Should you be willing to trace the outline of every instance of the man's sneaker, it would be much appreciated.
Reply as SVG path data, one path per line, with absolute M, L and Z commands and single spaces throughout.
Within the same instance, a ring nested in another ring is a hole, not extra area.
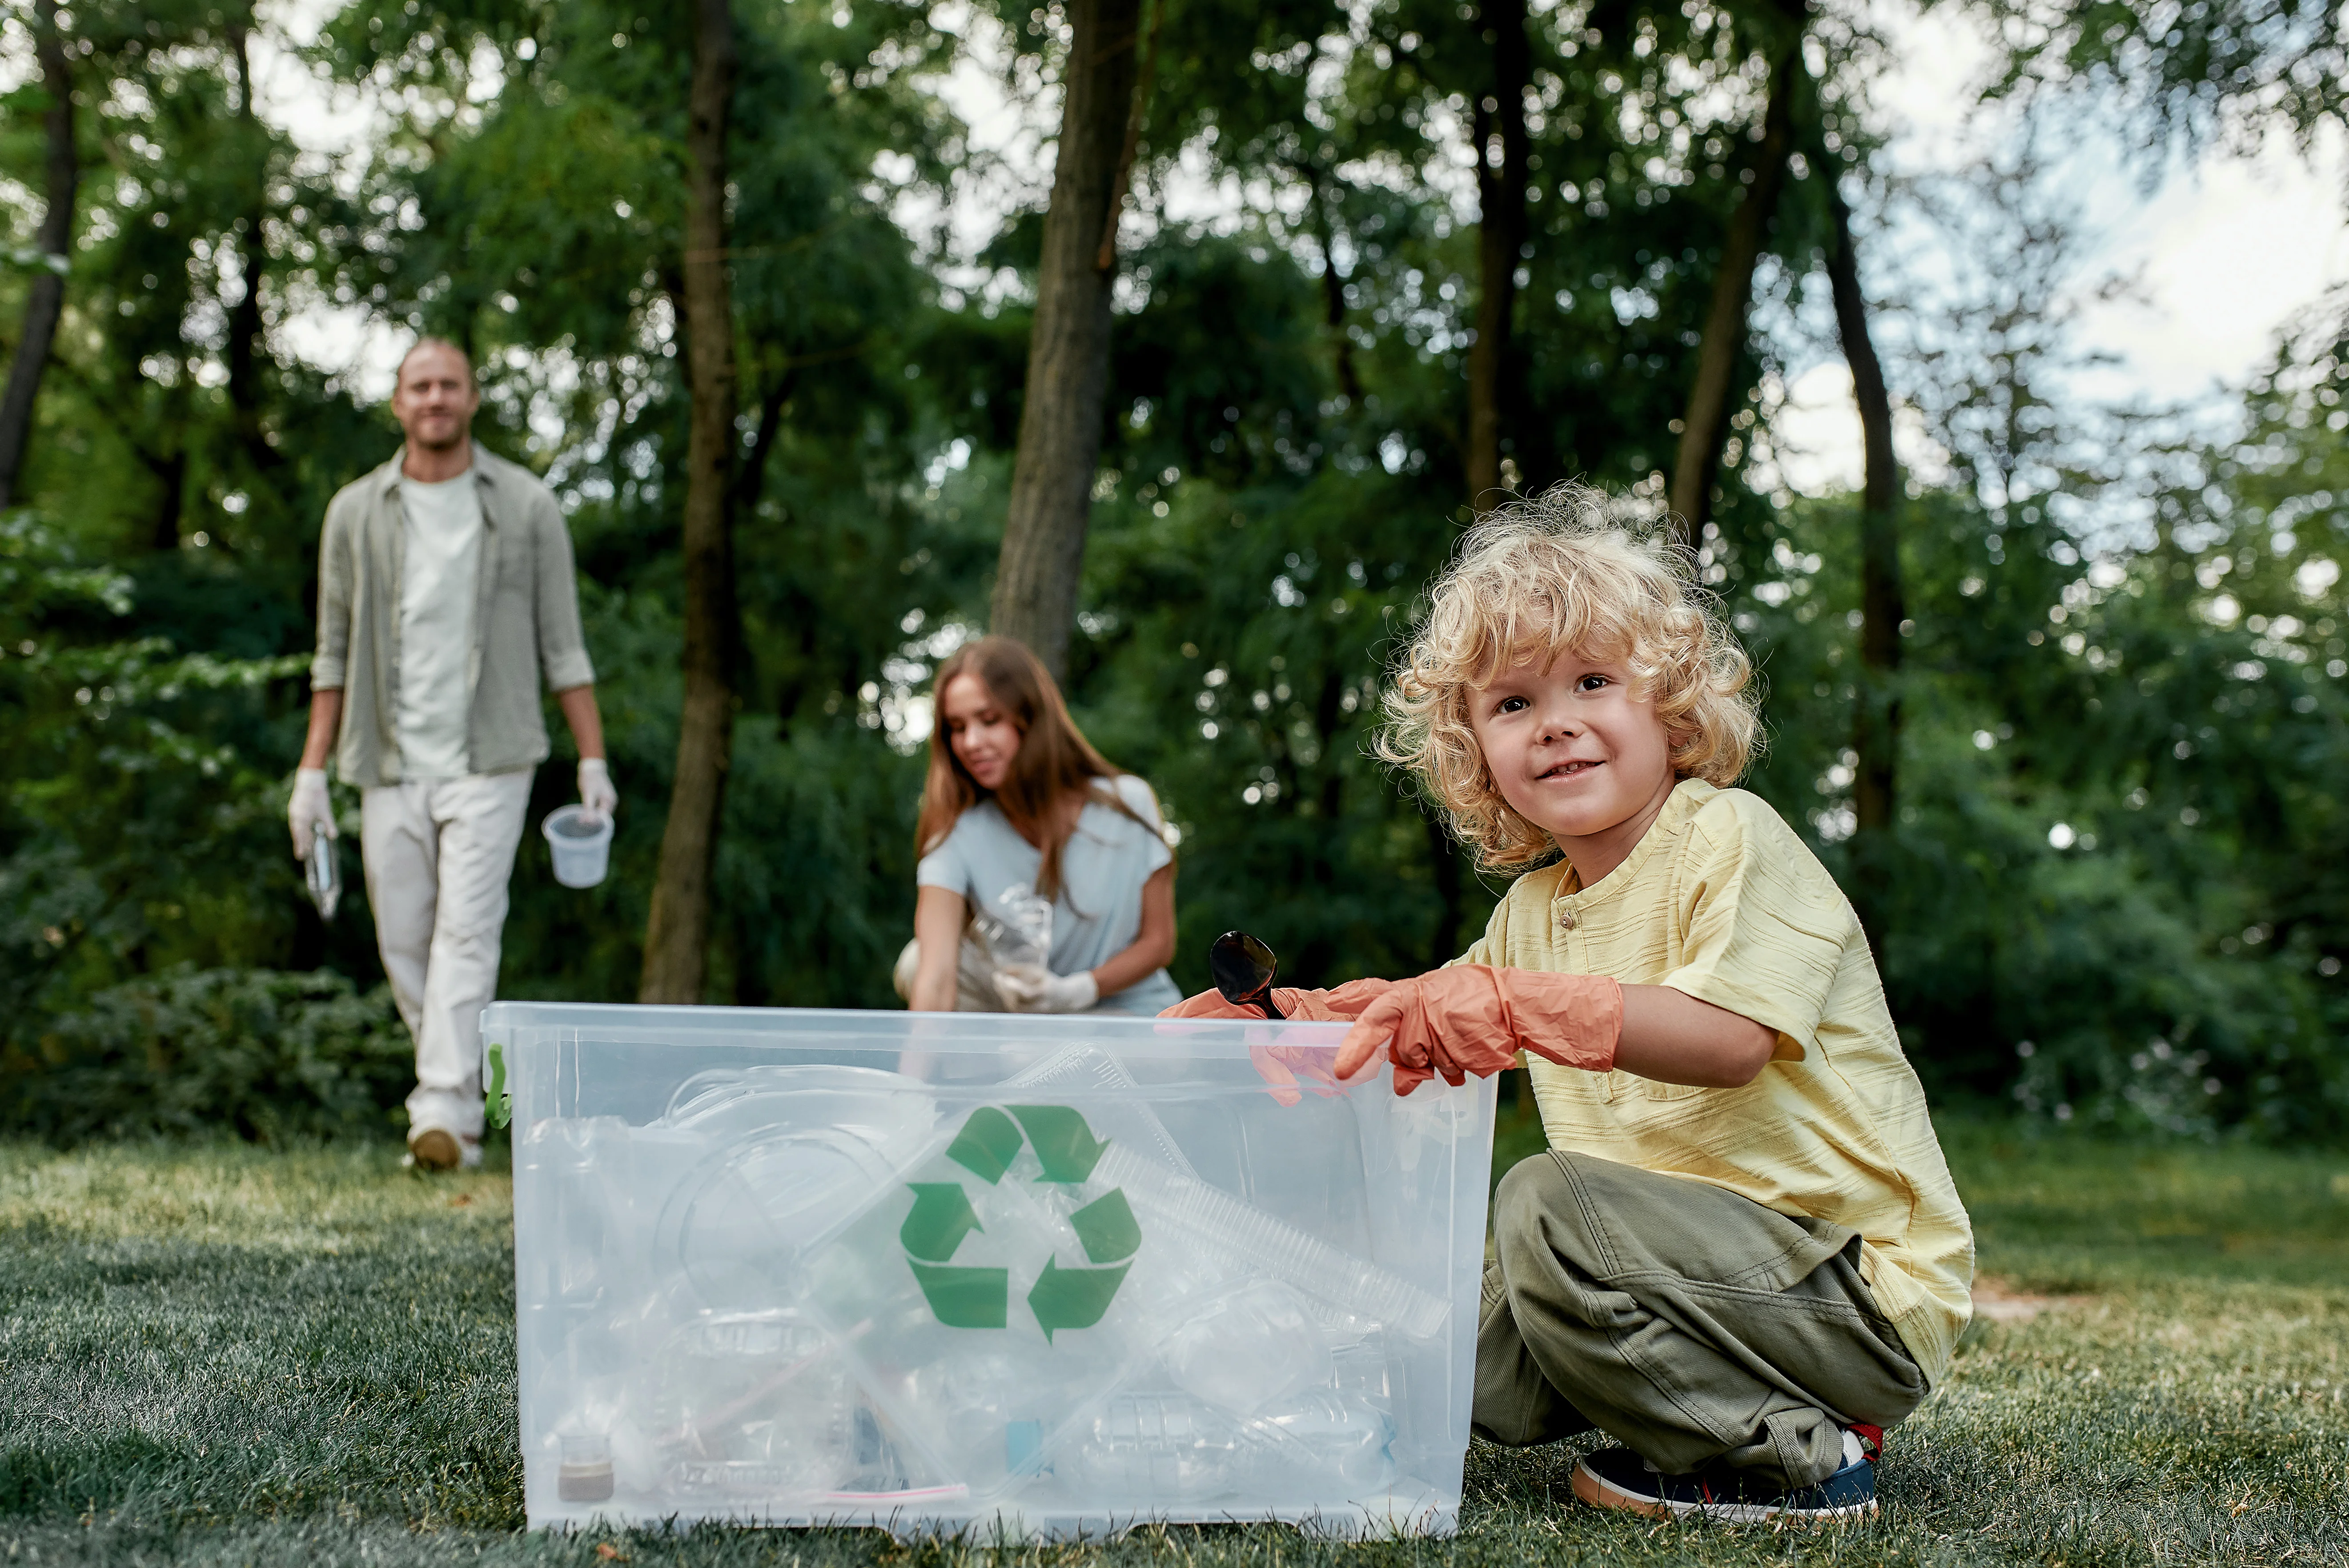
M 412 1132 L 409 1140 L 409 1164 L 424 1170 L 449 1171 L 477 1165 L 481 1159 L 478 1142 L 463 1140 L 445 1129 L 428 1127 Z
M 1780 1492 L 1733 1470 L 1718 1468 L 1692 1474 L 1669 1475 L 1659 1472 L 1629 1449 L 1609 1449 L 1588 1456 L 1578 1463 L 1572 1478 L 1573 1491 L 1586 1503 L 1660 1517 L 1699 1515 L 1730 1522 L 1762 1522 L 1775 1520 L 1812 1521 L 1864 1518 L 1877 1513 L 1873 1457 L 1880 1449 L 1880 1433 L 1873 1444 L 1849 1429 L 1844 1439 L 1844 1463 L 1834 1474 L 1814 1486 Z

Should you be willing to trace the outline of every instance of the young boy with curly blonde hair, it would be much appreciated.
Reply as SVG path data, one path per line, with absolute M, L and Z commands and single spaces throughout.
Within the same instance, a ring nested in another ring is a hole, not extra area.
M 1736 788 L 1756 739 L 1749 663 L 1691 582 L 1683 553 L 1586 488 L 1569 486 L 1503 508 L 1467 534 L 1388 691 L 1381 756 L 1415 772 L 1485 866 L 1520 873 L 1478 942 L 1454 965 L 1414 979 L 1278 995 L 1290 1016 L 1355 1017 L 1335 1070 L 1351 1078 L 1383 1047 L 1395 1064 L 1396 1091 L 1526 1064 L 1551 1149 L 1500 1182 L 1480 1318 L 1473 1422 L 1488 1440 L 1530 1446 L 1598 1428 L 1625 1446 L 1588 1454 L 1572 1477 L 1576 1495 L 1598 1506 L 1742 1520 L 1871 1513 L 1881 1432 L 1905 1417 L 1943 1373 L 1970 1311 L 1972 1239 L 1853 909 L 1815 855 L 1764 801 Z M 1181 1010 L 1218 1012 L 1208 994 Z

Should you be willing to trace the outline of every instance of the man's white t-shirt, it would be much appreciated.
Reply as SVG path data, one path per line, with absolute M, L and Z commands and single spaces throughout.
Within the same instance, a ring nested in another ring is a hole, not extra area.
M 427 484 L 402 477 L 399 487 L 405 519 L 404 558 L 398 614 L 398 668 L 395 723 L 403 779 L 455 779 L 470 773 L 468 672 L 483 522 L 474 477 L 470 471 L 445 481 Z

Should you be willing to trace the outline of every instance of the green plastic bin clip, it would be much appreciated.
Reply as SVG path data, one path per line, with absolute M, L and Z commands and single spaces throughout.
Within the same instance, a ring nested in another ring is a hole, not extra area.
M 512 1098 L 506 1088 L 506 1069 L 501 1044 L 492 1042 L 485 1045 L 484 1061 L 486 1109 L 487 1119 L 492 1126 L 502 1129 L 510 1124 L 512 1114 Z

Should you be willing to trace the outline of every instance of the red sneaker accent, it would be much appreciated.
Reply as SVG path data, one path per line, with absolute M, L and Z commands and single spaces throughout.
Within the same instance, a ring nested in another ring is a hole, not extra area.
M 1854 1423 L 1848 1428 L 1859 1439 L 1866 1457 L 1871 1462 L 1880 1461 L 1884 1444 L 1884 1429 L 1878 1426 L 1863 1423 Z

